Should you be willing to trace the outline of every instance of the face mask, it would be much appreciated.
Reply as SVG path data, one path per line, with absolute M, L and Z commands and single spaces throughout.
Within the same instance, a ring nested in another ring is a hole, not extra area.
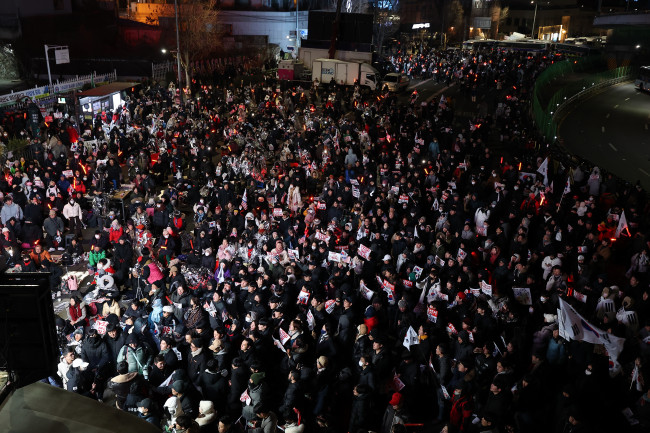
M 96 239 L 100 239 L 100 235 L 98 234 L 96 234 L 95 237 Z
M 245 320 L 247 323 L 251 323 L 252 322 L 252 318 L 249 316 L 248 315 L 245 319 Z
M 145 409 L 141 407 L 137 407 L 139 408 L 137 409 L 139 413 L 143 414 L 145 413 Z
M 585 371 L 585 375 L 590 376 L 592 373 L 593 372 L 589 369 L 586 369 Z
M 71 200 L 69 201 L 70 205 L 74 205 L 75 201 L 73 200 Z
M 166 234 L 162 236 L 164 236 L 164 238 L 168 238 L 170 236 Z
M 363 367 L 364 365 L 365 364 L 361 361 L 358 362 L 360 363 L 358 363 L 360 367 Z

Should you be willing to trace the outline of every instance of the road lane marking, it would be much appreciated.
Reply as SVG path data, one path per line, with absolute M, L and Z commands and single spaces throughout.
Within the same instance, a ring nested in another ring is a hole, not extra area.
M 627 101 L 630 99 L 630 98 L 629 97 L 624 100 Z
M 409 86 L 408 90 L 411 90 L 419 87 L 432 80 L 432 78 L 429 78 L 413 86 Z
M 608 142 L 609 145 L 613 150 L 617 152 L 618 151 L 616 147 L 610 142 L 609 144 Z
M 649 173 L 643 169 L 641 168 L 639 168 L 640 173 L 641 172 L 647 176 L 649 176 L 650 178 L 650 173 Z

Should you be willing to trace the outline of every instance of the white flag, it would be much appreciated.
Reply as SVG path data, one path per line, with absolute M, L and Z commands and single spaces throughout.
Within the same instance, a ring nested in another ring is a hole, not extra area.
M 548 185 L 548 158 L 546 158 L 542 163 L 536 171 L 544 176 L 544 185 Z
M 628 228 L 628 226 L 625 215 L 624 211 L 623 211 L 620 216 L 617 228 L 615 232 L 615 238 L 617 238 L 618 239 L 623 231 L 624 230 Z
M 409 330 L 408 328 L 403 344 L 405 348 L 406 347 L 410 352 L 410 346 L 413 345 L 419 344 L 419 338 L 417 334 L 411 326 L 409 326 Z
M 560 303 L 560 308 L 558 311 L 559 331 L 561 336 L 567 340 L 583 341 L 604 346 L 610 359 L 610 372 L 619 369 L 620 365 L 617 360 L 622 350 L 625 339 L 612 335 L 597 328 L 584 319 L 572 306 L 562 299 L 559 299 Z
M 570 181 L 570 177 L 567 178 L 567 179 L 563 193 L 565 195 L 570 193 L 571 191 Z

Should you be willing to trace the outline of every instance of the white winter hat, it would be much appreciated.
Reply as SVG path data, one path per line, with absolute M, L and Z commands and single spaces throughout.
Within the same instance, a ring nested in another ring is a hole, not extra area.
M 174 312 L 174 308 L 172 306 L 168 305 L 166 307 L 165 305 L 162 309 L 163 312 L 173 313 Z
M 199 404 L 199 410 L 201 414 L 206 414 L 213 413 L 214 411 L 214 404 L 212 401 L 206 400 L 201 400 Z

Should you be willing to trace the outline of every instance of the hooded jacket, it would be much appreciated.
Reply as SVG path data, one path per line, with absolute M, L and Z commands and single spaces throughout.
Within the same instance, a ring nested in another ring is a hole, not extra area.
M 81 347 L 81 356 L 84 361 L 89 363 L 88 369 L 92 370 L 96 369 L 101 370 L 110 362 L 108 351 L 103 339 L 98 334 L 94 337 L 88 337 Z

